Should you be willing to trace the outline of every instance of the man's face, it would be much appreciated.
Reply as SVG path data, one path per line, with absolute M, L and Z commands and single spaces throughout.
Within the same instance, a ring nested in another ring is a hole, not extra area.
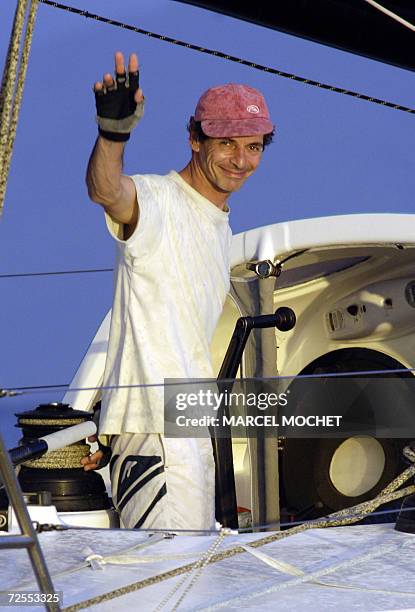
M 203 141 L 192 141 L 192 146 L 195 156 L 195 161 L 212 186 L 222 192 L 231 193 L 238 190 L 256 169 L 260 162 L 263 150 L 263 135 L 225 138 L 209 138 Z

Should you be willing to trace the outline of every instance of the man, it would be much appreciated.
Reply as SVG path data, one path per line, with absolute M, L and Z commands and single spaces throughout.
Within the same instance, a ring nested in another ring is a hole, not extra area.
M 127 80 L 123 55 L 115 53 L 115 81 L 109 73 L 95 87 L 99 133 L 88 167 L 87 182 L 90 198 L 104 207 L 108 227 L 117 244 L 117 262 L 110 336 L 105 370 L 100 435 L 111 436 L 111 476 L 114 502 L 120 513 L 122 526 L 133 528 L 143 527 L 205 529 L 214 528 L 214 463 L 210 439 L 169 439 L 163 437 L 163 378 L 213 378 L 209 346 L 229 288 L 229 255 L 231 236 L 228 220 L 227 200 L 257 168 L 265 145 L 272 140 L 273 128 L 265 101 L 259 92 L 247 86 L 231 84 L 210 89 L 203 94 L 189 123 L 191 159 L 184 169 L 164 176 L 146 175 L 128 177 L 122 174 L 123 151 L 131 131 L 143 114 L 144 97 L 138 86 L 138 60 L 135 54 L 130 55 Z M 99 451 L 82 460 L 85 470 L 98 468 L 103 454 Z

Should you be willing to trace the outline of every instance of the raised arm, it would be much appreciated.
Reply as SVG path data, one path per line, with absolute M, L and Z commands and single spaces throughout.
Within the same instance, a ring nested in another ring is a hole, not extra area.
M 88 166 L 86 179 L 89 197 L 95 202 L 100 204 L 115 220 L 126 225 L 128 229 L 127 233 L 131 233 L 137 224 L 139 212 L 135 186 L 132 180 L 122 174 L 124 148 L 132 130 L 142 115 L 143 111 L 144 98 L 142 92 L 138 87 L 138 60 L 136 54 L 131 54 L 128 67 L 129 78 L 127 83 L 123 53 L 117 52 L 115 56 L 115 82 L 110 73 L 105 74 L 102 82 L 95 83 L 94 89 L 96 98 L 99 135 L 91 155 Z

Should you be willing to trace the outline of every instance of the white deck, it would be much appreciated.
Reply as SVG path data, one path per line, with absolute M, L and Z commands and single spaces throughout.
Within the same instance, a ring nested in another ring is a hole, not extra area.
M 207 566 L 178 608 L 183 611 L 213 609 L 293 612 L 297 610 L 340 611 L 358 611 L 415 610 L 415 536 L 394 531 L 393 524 L 310 530 L 264 546 L 257 550 L 301 570 L 307 574 L 320 572 L 318 579 L 310 583 L 308 577 L 292 575 L 270 567 L 246 552 Z M 184 565 L 199 558 L 209 547 L 216 536 L 180 536 L 156 543 L 141 551 L 130 551 L 126 554 L 137 557 L 137 565 L 105 565 L 101 571 L 82 566 L 85 556 L 82 552 L 86 545 L 102 556 L 120 554 L 127 549 L 148 539 L 144 533 L 122 530 L 72 530 L 40 534 L 40 540 L 56 590 L 64 591 L 64 608 Z M 84 609 L 107 611 L 138 610 L 145 612 L 154 610 L 182 577 L 178 576 Z M 33 590 L 37 588 L 35 583 L 27 584 L 32 572 L 24 551 L 0 551 L 0 590 L 7 590 L 12 587 Z M 219 551 L 243 542 L 248 543 L 270 534 L 261 533 L 226 537 Z M 172 610 L 178 594 L 162 610 Z M 59 576 L 57 574 L 72 568 L 74 572 Z M 238 596 L 242 596 L 242 601 L 227 601 Z

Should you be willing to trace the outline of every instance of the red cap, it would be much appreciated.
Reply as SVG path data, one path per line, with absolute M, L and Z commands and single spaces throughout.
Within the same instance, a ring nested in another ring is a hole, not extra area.
M 229 83 L 225 85 L 210 88 L 199 98 L 194 117 L 195 121 L 201 122 L 202 129 L 207 136 L 214 137 L 250 136 L 270 133 L 273 129 L 265 99 L 259 91 L 246 85 Z

